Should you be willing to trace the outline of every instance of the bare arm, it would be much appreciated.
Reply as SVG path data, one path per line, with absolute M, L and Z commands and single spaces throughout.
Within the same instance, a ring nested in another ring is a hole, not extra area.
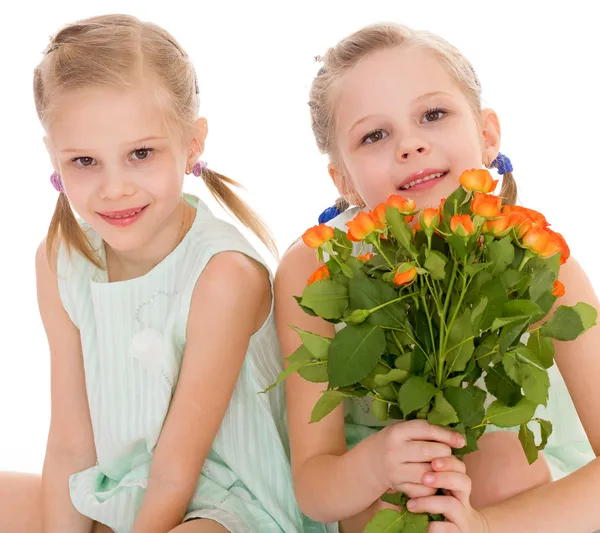
M 134 526 L 134 533 L 166 533 L 180 524 L 199 480 L 201 469 L 210 450 L 232 396 L 251 336 L 265 320 L 270 309 L 271 295 L 267 271 L 252 259 L 236 252 L 223 252 L 211 260 L 197 282 L 192 299 L 187 329 L 187 342 L 178 383 L 168 416 L 159 439 L 151 469 L 146 495 Z
M 420 421 L 398 424 L 366 439 L 348 452 L 346 444 L 343 406 L 339 407 L 318 423 L 309 424 L 312 410 L 325 387 L 321 384 L 309 383 L 295 373 L 286 379 L 288 421 L 290 438 L 293 474 L 296 498 L 303 513 L 318 522 L 344 521 L 342 527 L 345 532 L 361 531 L 374 512 L 382 494 L 392 487 L 391 478 L 415 479 L 417 484 L 427 467 L 422 462 L 450 453 L 450 445 L 456 445 L 456 434 Z M 309 277 L 319 266 L 313 251 L 299 242 L 283 258 L 276 278 L 275 297 L 277 326 L 283 357 L 289 356 L 301 344 L 298 335 L 288 326 L 293 325 L 326 337 L 333 337 L 334 330 L 331 324 L 319 318 L 307 316 L 292 297 L 301 295 Z M 419 439 L 438 442 L 413 442 Z M 409 466 L 403 460 L 412 461 Z
M 600 529 L 600 513 L 597 508 L 600 495 L 600 459 L 596 458 L 589 464 L 561 480 L 535 489 L 483 509 L 483 513 L 488 522 L 490 533 L 508 533 L 514 531 L 556 533 L 589 533 Z M 576 340 L 567 343 L 555 342 L 555 359 L 568 388 L 585 430 L 597 457 L 600 453 L 600 398 L 597 387 L 597 380 L 600 375 L 600 326 L 597 326 Z M 566 295 L 558 301 L 556 305 L 574 305 L 581 300 L 600 310 L 600 304 L 588 279 L 578 263 L 571 259 L 561 270 L 561 278 L 566 288 Z
M 51 358 L 51 420 L 42 477 L 43 529 L 44 533 L 89 533 L 92 528 L 92 521 L 78 512 L 72 505 L 69 493 L 69 475 L 93 466 L 96 461 L 95 449 L 87 399 L 79 329 L 74 326 L 63 307 L 60 299 L 56 274 L 56 255 L 52 259 L 53 269 L 47 263 L 45 244 L 41 244 L 36 256 L 36 266 L 38 301 L 41 316 L 48 340 Z

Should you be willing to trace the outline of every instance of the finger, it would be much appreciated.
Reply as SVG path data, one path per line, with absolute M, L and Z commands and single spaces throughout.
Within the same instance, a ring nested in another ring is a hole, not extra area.
M 423 420 L 411 420 L 413 421 L 402 422 L 397 425 L 398 430 L 402 431 L 409 440 L 424 441 L 436 441 L 447 445 L 454 448 L 461 448 L 465 446 L 465 438 L 457 432 L 452 430 L 431 424 Z
M 458 499 L 461 503 L 463 505 L 467 507 L 470 505 L 471 479 L 465 474 L 453 472 L 432 472 L 424 475 L 422 480 L 423 484 L 429 487 L 434 487 L 438 489 L 444 489 L 452 492 L 452 495 Z
M 466 531 L 466 524 L 467 520 L 465 507 L 456 498 L 449 496 L 432 496 L 409 500 L 407 505 L 409 512 L 418 513 L 443 514 L 447 520 L 455 524 L 460 531 Z
M 395 471 L 390 473 L 390 479 L 394 481 L 396 485 L 405 483 L 422 484 L 422 479 L 425 474 L 429 472 L 432 472 L 431 463 L 427 462 L 420 463 L 418 462 L 404 462 L 406 461 L 405 457 L 397 457 L 398 464 L 392 465 Z
M 429 462 L 439 457 L 448 457 L 452 455 L 452 451 L 450 447 L 445 444 L 435 442 L 419 441 L 411 441 L 405 443 L 402 450 L 402 455 L 401 459 L 406 462 L 413 463 L 418 463 Z
M 461 473 L 463 474 L 466 473 L 466 466 L 464 462 L 454 456 L 450 456 L 448 457 L 443 457 L 435 459 L 431 462 L 432 470 L 439 472 L 449 471 Z
M 424 485 L 420 483 L 419 484 L 411 483 L 401 483 L 393 488 L 398 492 L 404 493 L 410 498 L 418 498 L 427 496 L 431 496 L 436 495 L 437 489 L 430 487 Z
M 457 526 L 451 522 L 430 522 L 428 529 L 428 533 L 461 533 Z

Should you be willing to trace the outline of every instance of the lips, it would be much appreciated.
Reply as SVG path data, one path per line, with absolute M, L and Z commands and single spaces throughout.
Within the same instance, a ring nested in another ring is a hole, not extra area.
M 113 226 L 122 228 L 131 225 L 141 217 L 145 211 L 147 205 L 116 211 L 100 212 L 96 213 L 103 219 L 103 221 Z
M 435 169 L 426 169 L 418 171 L 410 175 L 401 182 L 397 189 L 404 191 L 409 190 L 418 186 L 444 177 L 448 172 L 448 170 L 440 169 Z
M 143 210 L 146 206 L 137 207 L 118 211 L 97 212 L 99 215 L 106 218 L 117 219 L 127 218 L 134 216 Z

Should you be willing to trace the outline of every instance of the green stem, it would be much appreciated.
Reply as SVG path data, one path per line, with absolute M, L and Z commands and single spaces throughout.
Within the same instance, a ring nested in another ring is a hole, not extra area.
M 534 257 L 533 253 L 529 250 L 525 250 L 524 256 L 518 268 L 519 273 L 524 267 L 530 259 Z
M 393 300 L 383 303 L 378 306 L 367 311 L 371 314 L 392 304 L 397 303 L 405 299 L 414 295 L 414 293 L 410 293 L 402 296 Z
M 374 246 L 376 247 L 378 251 L 384 258 L 392 270 L 394 269 L 394 265 L 388 258 L 383 251 L 379 243 L 377 237 L 373 242 Z

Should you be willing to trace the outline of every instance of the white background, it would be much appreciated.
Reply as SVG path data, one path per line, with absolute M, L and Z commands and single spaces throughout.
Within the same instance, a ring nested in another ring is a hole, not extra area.
M 47 179 L 51 172 L 34 109 L 32 94 L 32 72 L 53 33 L 63 24 L 82 17 L 121 11 L 155 22 L 172 32 L 192 57 L 199 72 L 203 114 L 209 119 L 210 131 L 205 158 L 211 167 L 242 182 L 249 191 L 247 197 L 272 228 L 282 251 L 337 197 L 327 175 L 325 158 L 318 153 L 310 131 L 307 103 L 308 87 L 319 66 L 312 60 L 342 37 L 368 23 L 390 20 L 437 32 L 457 46 L 471 59 L 483 84 L 485 104 L 496 109 L 503 125 L 503 151 L 512 158 L 523 204 L 543 211 L 556 229 L 565 235 L 575 255 L 587 270 L 596 288 L 600 288 L 600 269 L 596 267 L 599 163 L 598 159 L 600 88 L 598 77 L 600 50 L 595 3 L 579 1 L 428 2 L 414 1 L 227 2 L 222 0 L 183 3 L 175 0 L 160 2 L 53 0 L 34 7 L 28 2 L 11 2 L 0 18 L 0 202 L 0 470 L 41 471 L 49 416 L 49 372 L 47 344 L 37 311 L 34 275 L 34 253 L 47 228 L 57 196 Z M 190 179 L 186 189 L 204 195 L 201 185 Z

